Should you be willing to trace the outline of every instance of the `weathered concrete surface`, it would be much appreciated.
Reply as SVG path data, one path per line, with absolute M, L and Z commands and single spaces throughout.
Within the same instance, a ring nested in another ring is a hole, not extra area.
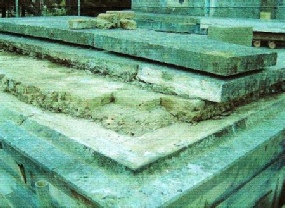
M 253 31 L 252 27 L 224 27 L 218 26 L 220 27 L 214 26 L 210 26 L 208 29 L 208 37 L 211 39 L 218 40 L 226 42 L 231 43 L 248 46 L 250 47 L 252 46 L 253 36 Z
M 193 97 L 216 102 L 224 102 L 242 97 L 248 94 L 268 88 L 272 85 L 281 81 L 284 77 L 284 70 L 281 69 L 285 67 L 284 58 L 284 53 L 278 53 L 277 67 L 271 67 L 253 74 L 225 79 L 190 72 L 173 67 L 169 67 L 156 64 L 146 64 L 145 62 L 132 59 L 128 57 L 117 56 L 111 53 L 72 46 L 65 45 L 28 38 L 23 38 L 4 34 L 0 34 L 0 44 L 3 49 L 21 53 L 42 58 L 46 57 L 53 61 L 67 65 L 70 65 L 79 69 L 88 70 L 94 73 L 98 73 L 128 82 L 131 81 L 133 82 L 140 81 L 139 85 L 143 87 L 143 82 L 150 84 L 152 89 L 159 92 L 174 94 L 185 97 Z
M 157 61 L 176 65 L 184 67 L 207 72 L 223 76 L 228 76 L 264 68 L 266 66 L 276 65 L 276 53 L 266 52 L 252 48 L 228 44 L 195 36 L 176 34 L 163 34 L 152 31 L 142 30 L 128 31 L 118 30 L 104 31 L 97 29 L 92 30 L 74 31 L 68 30 L 67 21 L 73 17 L 51 17 L 47 18 L 39 17 L 40 18 L 10 19 L 0 20 L 0 31 L 23 34 L 37 37 L 41 37 L 73 43 L 87 45 L 106 50 Z
M 222 76 L 226 76 L 238 74 L 263 68 L 267 66 L 275 65 L 276 61 L 276 54 L 263 52 L 260 53 L 252 48 L 229 44 L 208 39 L 204 37 L 177 34 L 165 33 L 162 34 L 154 31 L 141 30 L 131 31 L 125 31 L 115 30 L 111 32 L 103 31 L 99 33 L 94 33 L 94 46 L 97 48 L 102 48 L 109 51 L 113 51 L 138 57 L 141 57 L 157 61 L 211 73 Z
M 137 141 L 137 149 L 143 144 L 148 146 L 147 150 L 141 152 L 140 158 L 148 157 L 153 154 L 155 144 L 161 143 L 170 144 L 163 140 L 176 139 L 176 147 L 179 146 L 182 152 L 159 162 L 136 174 L 124 169 L 120 166 L 121 162 L 116 165 L 102 157 L 97 157 L 94 152 L 101 151 L 112 153 L 112 157 L 118 160 L 127 159 L 120 154 L 125 151 L 134 156 L 138 150 L 134 147 L 128 150 L 121 148 L 128 144 L 128 138 L 124 142 L 110 135 L 105 144 L 100 136 L 94 136 L 100 132 L 87 125 L 78 126 L 81 122 L 86 123 L 87 121 L 69 118 L 63 115 L 48 113 L 22 103 L 10 96 L 1 93 L 0 133 L 4 151 L 21 164 L 36 177 L 46 178 L 56 188 L 74 197 L 80 197 L 86 206 L 121 207 L 160 207 L 164 206 L 177 207 L 201 207 L 205 205 L 224 205 L 232 201 L 237 203 L 239 198 L 234 197 L 237 189 L 255 190 L 250 194 L 258 200 L 262 198 L 264 193 L 274 192 L 278 197 L 280 193 L 275 186 L 284 180 L 284 159 L 284 149 L 282 145 L 284 141 L 284 128 L 285 122 L 283 108 L 285 100 L 284 95 L 254 103 L 241 108 L 232 116 L 213 123 L 218 129 L 214 130 L 206 123 L 199 127 L 213 132 L 202 142 L 186 147 L 185 140 L 178 135 L 163 132 L 164 137 L 153 137 L 152 144 L 150 139 L 142 141 Z M 248 188 L 257 181 L 264 181 L 263 175 L 272 175 L 270 182 L 265 181 L 266 185 L 261 184 L 263 191 Z M 156 151 L 158 155 L 164 154 L 162 149 L 169 149 L 161 145 Z M 54 200 L 58 201 L 61 205 L 65 205 L 61 198 L 53 195 Z M 243 205 L 252 205 L 256 200 L 247 200 Z M 221 123 L 229 125 L 229 129 L 221 130 Z M 190 126 L 184 133 L 191 131 L 201 134 Z M 238 118 L 244 116 L 245 120 L 238 122 L 232 122 Z M 117 146 L 109 146 L 113 142 L 117 142 Z M 176 133 L 181 128 L 175 128 Z M 89 149 L 91 144 L 96 145 Z M 91 129 L 95 132 L 90 134 Z M 79 139 L 77 135 L 82 135 Z

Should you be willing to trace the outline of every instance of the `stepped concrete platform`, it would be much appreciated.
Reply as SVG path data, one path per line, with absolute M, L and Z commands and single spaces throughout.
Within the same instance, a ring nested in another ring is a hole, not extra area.
M 6 157 L 14 162 L 2 161 L 11 167 L 11 172 L 17 175 L 17 169 L 13 168 L 21 164 L 23 185 L 32 189 L 33 181 L 41 179 L 47 180 L 51 185 L 50 193 L 54 204 L 66 206 L 74 205 L 86 207 L 98 206 L 107 207 L 202 207 L 206 204 L 221 207 L 228 205 L 239 204 L 241 200 L 246 207 L 258 204 L 263 199 L 270 205 L 278 202 L 284 177 L 284 137 L 285 115 L 283 111 L 285 102 L 284 95 L 275 96 L 258 101 L 237 109 L 232 115 L 220 120 L 213 120 L 202 122 L 194 126 L 181 124 L 170 130 L 165 129 L 158 133 L 154 133 L 142 138 L 131 139 L 125 136 L 120 138 L 113 133 L 85 120 L 72 118 L 66 115 L 47 112 L 21 102 L 14 97 L 1 92 L 0 123 L 0 141 Z M 143 165 L 143 161 L 148 161 L 145 166 L 134 172 L 129 167 L 138 162 Z M 156 154 L 157 163 L 149 159 Z M 252 197 L 243 194 L 250 191 Z M 162 160 L 164 154 L 169 155 Z M 175 152 L 170 154 L 169 149 Z
M 39 201 L 35 199 L 35 181 L 44 180 L 49 181 L 49 193 L 54 207 L 203 207 L 208 206 L 215 207 L 238 206 L 242 203 L 244 207 L 278 206 L 284 197 L 285 169 L 285 136 L 284 51 L 278 50 L 277 66 L 265 66 L 258 70 L 228 77 L 223 77 L 191 71 L 187 69 L 159 63 L 149 63 L 143 60 L 88 48 L 77 45 L 69 45 L 44 39 L 36 39 L 8 34 L 0 34 L 0 170 L 4 181 L 12 185 L 0 188 L 0 202 L 12 207 L 18 199 L 22 207 L 30 201 L 36 208 Z M 30 57 L 4 51 L 6 50 L 29 55 Z M 205 90 L 219 95 L 202 94 Z M 264 54 L 271 54 L 266 50 L 260 50 Z M 80 36 L 77 40 L 84 40 L 84 35 Z M 26 18 L 32 22 L 34 18 Z M 83 31 L 91 34 L 90 30 Z
M 178 34 L 164 34 L 163 36 L 158 32 L 139 29 L 134 31 L 128 31 L 116 29 L 112 30 L 107 30 L 93 29 L 76 31 L 68 29 L 68 20 L 75 17 L 34 17 L 32 18 L 10 19 L 1 19 L 0 24 L 0 31 L 51 39 L 58 40 L 70 43 L 80 44 L 110 51 L 161 62 L 175 65 L 223 76 L 228 76 L 255 70 L 261 69 L 267 66 L 275 65 L 276 61 L 276 53 L 262 51 L 247 47 L 230 44 L 208 39 L 204 37 L 193 36 Z
M 107 75 L 125 82 L 135 83 L 139 81 L 140 86 L 147 82 L 145 88 L 151 87 L 154 91 L 170 94 L 176 94 L 180 96 L 192 98 L 199 98 L 205 100 L 216 102 L 225 102 L 237 99 L 254 92 L 266 89 L 275 84 L 281 82 L 284 78 L 284 53 L 278 53 L 277 65 L 273 67 L 267 67 L 263 70 L 250 74 L 230 78 L 214 77 L 207 75 L 194 73 L 180 68 L 156 64 L 152 64 L 126 57 L 121 56 L 103 51 L 88 49 L 77 46 L 66 45 L 53 42 L 48 42 L 41 40 L 31 38 L 14 36 L 5 34 L 0 34 L 0 45 L 3 49 L 30 55 L 42 58 L 46 58 L 59 63 L 77 68 L 91 71 L 93 73 L 98 73 Z

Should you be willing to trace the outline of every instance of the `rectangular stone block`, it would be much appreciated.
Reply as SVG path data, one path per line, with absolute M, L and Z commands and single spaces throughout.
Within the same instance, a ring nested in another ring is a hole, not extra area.
M 253 28 L 251 27 L 230 27 L 214 26 L 210 26 L 208 29 L 208 37 L 211 39 L 218 40 L 226 42 L 231 43 L 248 46 L 250 46 L 252 45 L 253 35 Z

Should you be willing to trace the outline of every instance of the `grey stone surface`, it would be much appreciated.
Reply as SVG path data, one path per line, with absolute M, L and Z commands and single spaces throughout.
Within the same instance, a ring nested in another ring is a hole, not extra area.
M 202 37 L 192 36 L 177 34 L 163 34 L 152 31 L 142 30 L 129 31 L 117 30 L 112 30 L 104 31 L 97 29 L 93 30 L 73 31 L 67 29 L 67 22 L 71 17 L 51 17 L 49 18 L 29 18 L 2 20 L 0 22 L 0 31 L 17 33 L 39 37 L 41 37 L 73 43 L 87 45 L 92 45 L 97 48 L 104 49 L 110 51 L 117 52 L 137 57 L 147 58 L 148 59 L 171 64 L 224 76 L 227 76 L 260 69 L 266 66 L 274 65 L 276 61 L 276 53 L 260 51 L 256 49 L 219 42 Z

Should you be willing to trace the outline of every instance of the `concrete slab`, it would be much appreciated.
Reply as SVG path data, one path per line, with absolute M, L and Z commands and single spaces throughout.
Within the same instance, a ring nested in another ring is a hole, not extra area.
M 137 76 L 139 80 L 153 85 L 154 89 L 158 88 L 160 91 L 169 92 L 182 96 L 192 98 L 199 98 L 210 101 L 217 102 L 225 102 L 240 98 L 245 95 L 267 89 L 273 84 L 282 82 L 285 78 L 284 66 L 285 66 L 284 60 L 285 54 L 280 52 L 278 59 L 278 65 L 273 67 L 266 67 L 264 70 L 242 76 L 228 78 L 212 77 L 211 76 L 194 73 L 171 67 L 161 66 L 153 64 L 144 64 L 140 66 Z
M 60 40 L 66 42 L 91 46 L 106 50 L 157 61 L 176 65 L 184 67 L 207 72 L 223 76 L 228 76 L 255 70 L 264 68 L 266 66 L 276 65 L 276 53 L 266 52 L 252 48 L 243 47 L 215 41 L 202 37 L 177 34 L 163 34 L 152 31 L 144 30 L 127 31 L 121 30 L 110 30 L 106 31 L 98 29 L 90 30 L 74 31 L 68 30 L 68 21 L 73 17 L 39 17 L 35 18 L 11 19 L 5 19 L 0 21 L 0 31 L 15 33 L 56 40 Z
M 153 31 L 142 30 L 130 31 L 113 30 L 112 32 L 104 31 L 94 33 L 94 46 L 97 48 L 102 48 L 106 50 L 149 59 L 161 62 L 193 69 L 223 76 L 227 76 L 234 75 L 263 68 L 267 66 L 275 65 L 276 61 L 276 54 L 266 52 L 256 51 L 255 49 L 226 43 L 208 39 L 205 37 L 166 33 L 160 33 Z

